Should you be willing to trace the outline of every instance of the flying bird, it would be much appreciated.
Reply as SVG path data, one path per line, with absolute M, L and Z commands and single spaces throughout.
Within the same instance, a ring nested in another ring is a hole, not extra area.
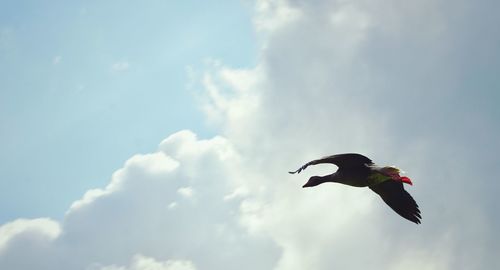
M 335 165 L 339 168 L 335 173 L 324 176 L 312 176 L 303 186 L 303 188 L 316 186 L 326 182 L 332 182 L 344 184 L 357 187 L 368 187 L 379 195 L 386 204 L 402 217 L 417 224 L 421 224 L 421 213 L 417 204 L 410 194 L 403 188 L 403 183 L 412 185 L 412 181 L 407 176 L 400 176 L 400 170 L 393 166 L 378 167 L 370 159 L 360 154 L 352 153 L 346 154 L 340 154 L 329 156 L 308 162 L 297 170 L 289 173 L 293 174 L 299 173 L 311 165 L 326 163 L 330 163 Z

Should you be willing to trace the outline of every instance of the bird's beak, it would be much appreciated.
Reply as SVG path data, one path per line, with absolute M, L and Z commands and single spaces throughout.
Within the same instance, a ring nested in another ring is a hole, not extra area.
M 400 178 L 400 181 L 403 183 L 410 184 L 408 185 L 413 185 L 413 184 L 410 178 L 409 178 L 405 176 L 404 176 Z

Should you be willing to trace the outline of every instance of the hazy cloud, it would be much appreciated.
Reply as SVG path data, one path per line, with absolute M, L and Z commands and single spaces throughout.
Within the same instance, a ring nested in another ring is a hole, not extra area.
M 113 63 L 111 67 L 113 71 L 120 72 L 128 70 L 130 67 L 130 63 L 127 61 L 121 61 Z
M 393 1 L 357 2 L 333 1 L 291 1 L 287 8 L 300 10 L 300 17 L 269 33 L 266 47 L 257 66 L 247 70 L 235 70 L 217 65 L 204 78 L 212 101 L 206 107 L 217 113 L 224 134 L 244 153 L 245 162 L 255 174 L 245 185 L 250 195 L 241 205 L 242 222 L 253 232 L 270 236 L 283 250 L 276 269 L 361 269 L 369 265 L 377 269 L 461 269 L 498 267 L 495 257 L 499 249 L 496 229 L 500 219 L 491 203 L 496 196 L 488 191 L 498 182 L 484 181 L 492 178 L 490 161 L 499 160 L 494 155 L 500 148 L 496 138 L 500 132 L 498 126 L 492 124 L 495 107 L 486 101 L 497 94 L 488 87 L 470 89 L 468 85 L 480 85 L 495 78 L 491 72 L 466 77 L 484 69 L 484 62 L 457 61 L 455 53 L 469 55 L 463 44 L 457 44 L 456 40 L 472 31 L 487 29 L 491 35 L 480 41 L 462 40 L 474 51 L 484 47 L 492 48 L 500 43 L 489 26 L 494 14 L 480 15 L 466 2 L 444 10 L 445 2 L 427 1 L 410 6 L 402 5 Z M 415 186 L 408 188 L 422 207 L 424 220 L 419 228 L 402 220 L 388 208 L 370 191 L 327 185 L 311 190 L 300 190 L 296 188 L 310 175 L 330 171 L 326 168 L 313 168 L 300 177 L 289 178 L 284 172 L 318 156 L 341 152 L 363 152 L 381 164 L 397 164 L 415 179 Z M 457 18 L 464 19 L 477 15 L 476 23 L 465 29 Z M 252 81 L 253 87 L 241 87 L 236 84 L 239 74 L 245 74 L 245 81 Z M 490 49 L 490 59 L 498 59 L 498 49 Z M 478 107 L 465 106 L 467 98 Z

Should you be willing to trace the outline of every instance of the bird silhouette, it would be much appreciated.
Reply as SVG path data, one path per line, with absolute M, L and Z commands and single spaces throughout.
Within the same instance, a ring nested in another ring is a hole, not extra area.
M 400 170 L 393 166 L 378 167 L 370 159 L 360 154 L 352 153 L 346 153 L 329 156 L 308 162 L 297 170 L 289 173 L 293 174 L 299 173 L 311 165 L 326 163 L 330 163 L 335 165 L 339 168 L 335 173 L 324 176 L 312 176 L 303 186 L 303 188 L 316 186 L 326 182 L 332 182 L 344 184 L 357 187 L 368 187 L 379 195 L 386 204 L 402 217 L 417 224 L 421 224 L 421 213 L 417 204 L 410 194 L 403 188 L 403 183 L 412 185 L 411 179 L 405 176 L 400 176 Z

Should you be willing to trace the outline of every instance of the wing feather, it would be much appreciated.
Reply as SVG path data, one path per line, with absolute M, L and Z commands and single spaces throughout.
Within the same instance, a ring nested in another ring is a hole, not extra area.
M 413 198 L 404 188 L 402 183 L 397 181 L 389 180 L 376 185 L 370 186 L 373 191 L 380 195 L 384 202 L 389 206 L 397 213 L 404 218 L 409 220 L 417 224 L 421 224 L 421 213 L 417 204 Z
M 338 166 L 340 170 L 345 170 L 361 168 L 365 167 L 365 163 L 366 164 L 370 165 L 374 163 L 367 157 L 360 154 L 352 153 L 348 153 L 344 154 L 340 154 L 328 156 L 308 162 L 297 170 L 289 173 L 293 174 L 295 173 L 299 173 L 303 170 L 307 168 L 308 166 L 313 165 L 325 163 L 330 163 Z

